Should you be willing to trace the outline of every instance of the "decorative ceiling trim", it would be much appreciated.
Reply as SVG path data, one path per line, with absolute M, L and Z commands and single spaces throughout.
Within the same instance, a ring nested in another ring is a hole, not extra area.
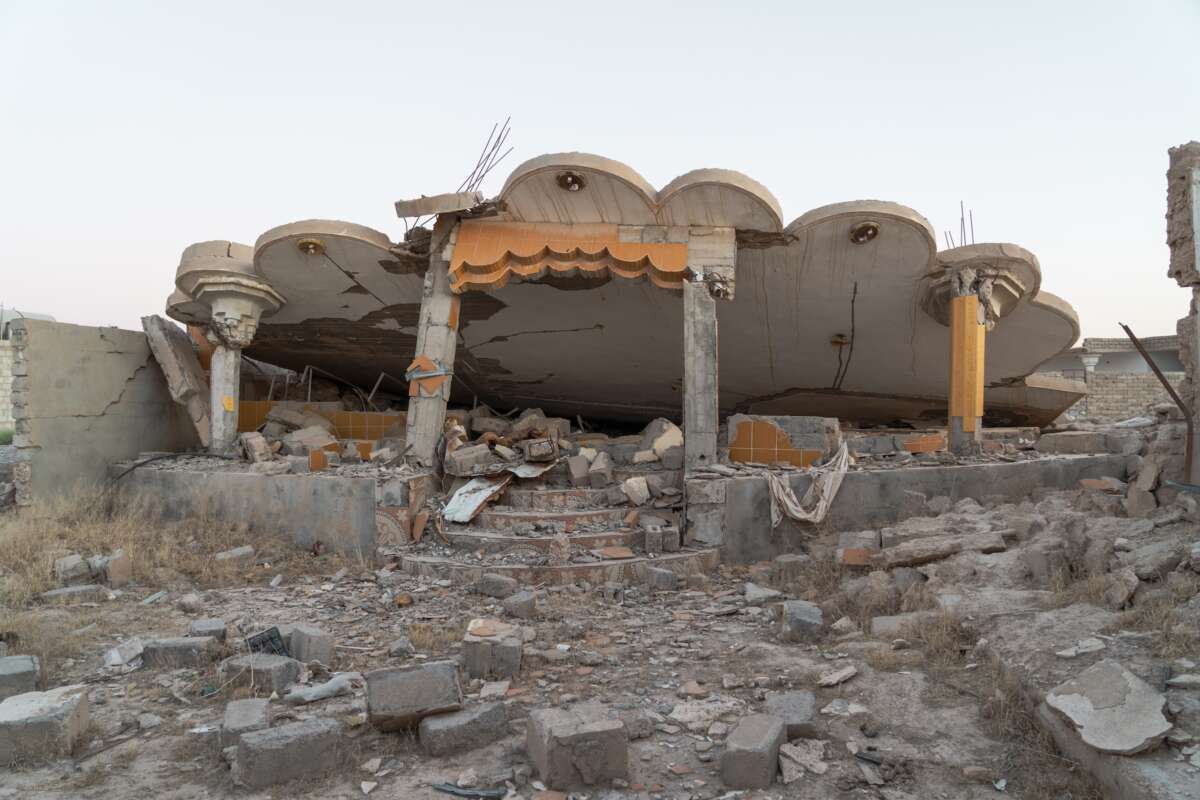
M 455 294 L 473 290 L 492 290 L 504 286 L 514 276 L 521 280 L 535 280 L 550 272 L 562 275 L 582 274 L 595 276 L 609 274 L 629 279 L 645 276 L 656 286 L 669 289 L 681 289 L 687 265 L 688 247 L 686 243 L 621 242 L 618 225 L 600 224 L 577 225 L 500 223 L 467 220 L 460 223 L 449 268 L 451 289 Z

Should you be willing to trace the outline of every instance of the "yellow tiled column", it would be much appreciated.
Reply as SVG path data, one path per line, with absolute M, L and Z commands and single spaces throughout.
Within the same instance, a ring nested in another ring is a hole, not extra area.
M 949 417 L 948 422 L 951 451 L 956 454 L 970 454 L 976 450 L 981 437 L 983 408 L 986 327 L 983 322 L 978 296 L 972 295 L 952 297 L 949 304 L 950 336 Z

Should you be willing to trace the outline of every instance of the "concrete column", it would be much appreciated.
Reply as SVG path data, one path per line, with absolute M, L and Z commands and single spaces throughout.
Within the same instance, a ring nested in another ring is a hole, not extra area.
M 410 397 L 406 422 L 406 439 L 409 459 L 423 466 L 434 466 L 436 447 L 444 427 L 447 406 L 452 386 L 458 332 L 459 298 L 451 292 L 448 272 L 449 262 L 444 259 L 442 249 L 457 222 L 457 218 L 443 216 L 438 219 L 432 236 L 429 268 L 425 276 L 414 361 L 424 361 L 436 371 L 445 371 L 445 378 L 431 391 L 414 380 L 410 380 Z
M 717 461 L 718 400 L 718 326 L 716 312 L 716 302 L 702 276 L 689 276 L 683 283 L 684 316 L 684 354 L 683 417 L 685 437 L 685 473 Z
M 986 330 L 985 321 L 978 297 L 973 293 L 952 297 L 949 302 L 950 340 L 949 416 L 948 422 L 951 453 L 958 455 L 967 455 L 977 451 L 981 440 L 984 384 L 984 350 Z
M 231 453 L 238 438 L 238 407 L 240 391 L 241 350 L 218 343 L 212 350 L 210 373 L 210 452 L 223 455 Z
M 1100 359 L 1100 354 L 1085 354 L 1080 356 L 1080 358 L 1084 366 L 1086 379 L 1090 379 L 1090 377 L 1095 371 Z

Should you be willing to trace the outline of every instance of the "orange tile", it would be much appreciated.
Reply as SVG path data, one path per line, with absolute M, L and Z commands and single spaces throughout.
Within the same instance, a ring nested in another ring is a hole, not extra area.
M 328 459 L 324 450 L 314 450 L 309 452 L 309 467 L 310 471 L 320 471 L 326 469 L 328 465 Z
M 742 463 L 752 461 L 752 451 L 748 448 L 739 448 L 730 448 L 730 459 L 733 461 Z

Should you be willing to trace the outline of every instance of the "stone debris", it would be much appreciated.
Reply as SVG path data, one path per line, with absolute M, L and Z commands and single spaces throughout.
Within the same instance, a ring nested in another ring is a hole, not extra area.
M 233 687 L 245 687 L 257 692 L 282 694 L 290 685 L 298 682 L 303 670 L 303 665 L 298 661 L 286 656 L 264 653 L 250 653 L 229 658 L 222 662 L 217 670 L 222 681 Z
M 470 621 L 462 642 L 462 653 L 465 671 L 469 677 L 493 680 L 511 678 L 520 672 L 524 642 L 517 627 L 498 620 L 481 618 Z
M 105 599 L 106 593 L 103 587 L 95 584 L 85 584 L 49 590 L 39 595 L 43 603 L 50 604 L 71 604 L 98 603 Z
M 290 655 L 303 664 L 316 662 L 328 668 L 332 668 L 335 664 L 335 644 L 334 637 L 317 626 L 305 623 L 299 623 L 292 627 L 287 642 Z
M 271 722 L 268 699 L 251 698 L 230 701 L 226 706 L 221 727 L 220 740 L 222 748 L 238 745 L 242 734 L 268 728 Z
M 341 725 L 337 720 L 317 718 L 243 733 L 238 743 L 234 777 L 235 784 L 251 789 L 259 789 L 295 780 L 320 778 L 334 771 L 341 764 Z
M 44 678 L 40 661 L 35 655 L 15 655 L 0 658 L 0 700 L 16 695 L 33 692 L 44 687 Z
M 1167 699 L 1116 661 L 1103 660 L 1058 686 L 1046 695 L 1045 703 L 1069 721 L 1086 744 L 1100 752 L 1132 755 L 1158 746 L 1173 726 L 1163 714 Z
M 1074 658 L 1080 655 L 1094 653 L 1104 649 L 1106 645 L 1102 640 L 1094 637 L 1081 640 L 1071 647 L 1056 651 L 1055 655 L 1061 658 Z
M 818 681 L 818 685 L 822 687 L 831 687 L 839 685 L 849 680 L 858 674 L 858 668 L 852 665 L 849 665 L 840 669 L 821 675 Z
M 426 717 L 459 710 L 462 706 L 463 698 L 455 663 L 447 660 L 397 668 L 385 668 L 366 673 L 368 719 L 374 727 L 382 731 L 394 731 L 413 727 Z
M 216 660 L 219 649 L 219 642 L 214 637 L 188 637 L 148 640 L 144 642 L 141 657 L 144 666 L 159 669 L 175 669 L 183 667 L 202 667 Z
M 336 674 L 326 682 L 312 686 L 291 685 L 282 700 L 289 705 L 304 705 L 339 696 L 353 694 L 354 690 L 363 685 L 363 677 L 361 673 L 355 672 L 344 672 Z
M 520 587 L 519 582 L 508 576 L 492 573 L 486 573 L 473 586 L 474 591 L 487 596 L 502 599 L 516 593 Z
M 255 550 L 252 546 L 244 545 L 224 551 L 216 553 L 213 557 L 214 561 L 222 563 L 232 563 L 236 564 L 240 567 L 247 567 L 253 564 L 255 555 Z
M 189 625 L 189 630 L 188 635 L 192 637 L 209 637 L 221 642 L 226 641 L 227 627 L 225 621 L 217 618 L 202 618 L 204 619 L 193 620 Z
M 823 614 L 819 606 L 806 601 L 785 601 L 782 605 L 779 636 L 781 640 L 787 642 L 801 642 L 814 641 L 819 638 L 823 631 L 824 625 Z
M 29 692 L 8 697 L 0 703 L 0 765 L 6 766 L 43 761 L 73 753 L 89 726 L 89 709 L 87 689 L 84 685 L 68 685 L 41 692 Z
M 537 595 L 533 592 L 524 589 L 505 598 L 502 603 L 505 613 L 513 617 L 524 620 L 535 620 L 538 615 L 538 606 Z
M 105 667 L 121 667 L 132 664 L 142 657 L 144 646 L 140 638 L 134 637 L 120 643 L 106 652 L 104 658 Z
M 551 789 L 565 790 L 581 786 L 592 786 L 624 778 L 628 775 L 628 740 L 624 723 L 608 715 L 605 709 L 597 704 L 579 704 L 570 707 L 538 709 L 530 713 L 527 725 L 527 749 L 537 775 Z
M 803 738 L 816 738 L 818 733 L 815 717 L 816 698 L 811 691 L 795 690 L 783 692 L 768 692 L 765 698 L 764 706 L 767 714 L 782 719 L 785 725 L 787 740 Z
M 785 722 L 778 717 L 766 714 L 751 714 L 741 719 L 726 740 L 725 749 L 721 757 L 720 766 L 721 779 L 727 787 L 735 789 L 766 789 L 773 783 L 779 768 L 779 749 L 786 741 Z
M 782 783 L 789 784 L 802 777 L 805 771 L 817 775 L 823 775 L 828 771 L 829 765 L 825 760 L 826 741 L 817 739 L 801 739 L 781 744 L 779 750 L 779 759 Z

